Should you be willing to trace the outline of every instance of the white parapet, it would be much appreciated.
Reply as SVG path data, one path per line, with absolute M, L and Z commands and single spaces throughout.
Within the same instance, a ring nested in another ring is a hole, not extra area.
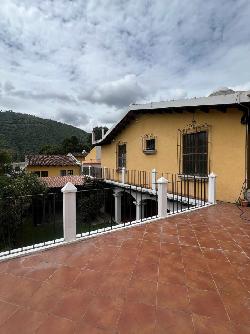
M 208 177 L 209 178 L 208 185 L 208 202 L 211 204 L 216 204 L 216 181 L 217 175 L 216 175 L 212 172 L 211 172 Z
M 67 243 L 76 239 L 76 195 L 77 189 L 72 183 L 68 182 L 61 190 L 63 194 L 63 219 L 64 239 Z
M 124 185 L 126 182 L 126 168 L 124 167 L 122 167 L 121 181 Z
M 168 211 L 167 212 L 168 208 L 167 192 L 167 188 L 168 180 L 163 177 L 162 177 L 157 180 L 158 188 L 158 217 L 161 218 L 167 217 Z

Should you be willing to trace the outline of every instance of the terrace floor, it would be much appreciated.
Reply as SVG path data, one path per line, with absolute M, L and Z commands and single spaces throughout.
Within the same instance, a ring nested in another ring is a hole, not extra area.
M 236 206 L 228 204 L 220 204 L 204 209 L 101 236 L 69 245 L 0 263 L 0 333 L 47 333 L 86 333 L 91 334 L 100 333 L 162 333 L 187 334 L 192 333 L 205 334 L 241 334 L 250 333 L 250 222 L 240 219 L 240 211 Z M 250 210 L 246 209 L 244 217 L 250 218 Z

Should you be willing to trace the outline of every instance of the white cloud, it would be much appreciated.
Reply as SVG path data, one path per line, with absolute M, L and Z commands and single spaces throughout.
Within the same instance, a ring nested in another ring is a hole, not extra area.
M 241 89 L 249 88 L 250 48 L 250 31 L 249 26 L 250 4 L 249 0 L 223 0 L 219 1 L 187 0 L 123 1 L 77 0 L 73 1 L 63 0 L 45 1 L 21 0 L 1 0 L 0 13 L 0 87 L 1 101 L 0 110 L 4 108 L 70 122 L 89 130 L 92 126 L 104 124 L 112 125 L 126 109 L 129 103 L 207 95 L 217 87 L 224 86 Z
M 92 92 L 85 94 L 80 95 L 80 99 L 85 99 L 91 102 L 96 103 L 103 103 L 110 106 L 125 107 L 143 97 L 144 97 L 145 93 L 142 87 L 138 82 L 136 76 L 132 74 L 126 75 L 122 78 L 117 80 L 103 83 L 96 87 Z

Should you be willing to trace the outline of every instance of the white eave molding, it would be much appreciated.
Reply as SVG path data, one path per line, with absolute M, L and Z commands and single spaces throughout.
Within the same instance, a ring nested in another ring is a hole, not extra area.
M 103 138 L 95 142 L 95 145 L 101 145 L 105 139 L 121 121 L 129 111 L 143 110 L 166 109 L 171 108 L 190 107 L 213 106 L 238 104 L 247 102 L 250 103 L 250 90 L 246 91 L 236 92 L 232 94 L 218 95 L 205 97 L 185 99 L 168 101 L 154 102 L 143 104 L 133 104 L 129 105 L 128 111 L 122 116 L 122 118 L 107 131 Z
M 239 103 L 250 102 L 250 91 L 246 91 L 242 92 L 237 92 L 233 94 L 220 95 L 196 98 L 185 99 L 168 101 L 164 102 L 155 102 L 144 104 L 134 104 L 130 105 L 129 110 L 152 109 L 157 109 L 161 108 L 165 109 L 169 108 L 188 107 L 210 106 L 235 104 Z

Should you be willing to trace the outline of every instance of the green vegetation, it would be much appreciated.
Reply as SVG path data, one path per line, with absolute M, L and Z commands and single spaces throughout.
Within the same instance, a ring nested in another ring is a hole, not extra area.
M 5 149 L 1 149 L 0 147 L 0 176 L 7 172 L 9 172 L 8 171 L 10 167 L 11 159 L 11 155 L 9 151 Z
M 70 138 L 66 138 L 58 145 L 44 145 L 39 152 L 41 154 L 51 155 L 52 154 L 65 154 L 77 152 L 81 152 L 84 150 L 88 152 L 90 149 L 90 144 L 86 144 L 78 139 L 77 137 L 73 136 Z
M 40 204 L 42 198 L 41 194 L 45 195 L 47 190 L 45 186 L 40 182 L 36 175 L 32 174 L 13 174 L 9 176 L 0 176 L 0 249 L 13 248 L 19 246 L 20 236 L 20 231 L 22 226 L 26 221 L 26 220 L 32 213 L 37 222 L 40 215 L 41 215 Z
M 70 125 L 47 119 L 43 119 L 38 117 L 26 114 L 17 113 L 10 111 L 3 112 L 0 112 L 0 148 L 10 150 L 14 161 L 19 161 L 24 159 L 25 154 L 29 154 L 31 153 L 38 154 L 45 145 L 53 146 L 57 147 L 61 143 L 68 138 L 75 137 L 82 146 L 89 150 L 91 147 L 91 134 Z
M 54 240 L 59 238 L 63 238 L 63 213 L 62 193 L 59 191 L 55 193 L 50 193 L 48 188 L 42 183 L 36 175 L 32 174 L 20 174 L 12 172 L 11 174 L 0 176 L 0 252 Z M 83 233 L 105 228 L 109 228 L 115 225 L 112 215 L 113 191 L 105 188 L 103 183 L 98 181 L 96 182 L 91 179 L 87 179 L 82 191 L 77 192 L 77 233 Z

